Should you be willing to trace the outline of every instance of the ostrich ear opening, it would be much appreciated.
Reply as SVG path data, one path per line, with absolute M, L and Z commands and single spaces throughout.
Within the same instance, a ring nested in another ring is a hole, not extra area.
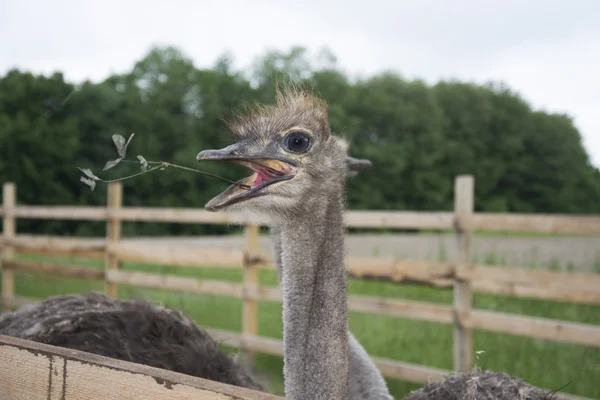
M 346 157 L 346 161 L 347 167 L 349 172 L 357 173 L 361 171 L 371 167 L 372 166 L 372 162 L 370 160 L 366 159 L 359 159 L 349 156 Z

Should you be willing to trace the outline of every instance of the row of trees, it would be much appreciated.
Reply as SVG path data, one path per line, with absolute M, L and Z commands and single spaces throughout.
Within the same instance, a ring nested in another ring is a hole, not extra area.
M 77 167 L 90 168 L 98 175 L 108 179 L 139 171 L 139 164 L 122 164 L 104 173 L 100 172 L 107 160 L 117 157 L 110 135 L 137 133 L 127 151 L 130 159 L 141 153 L 147 160 L 161 160 L 196 167 L 195 156 L 199 150 L 227 145 L 230 140 L 220 116 L 254 102 L 273 102 L 276 79 L 293 81 L 309 86 L 330 103 L 330 121 L 334 131 L 352 140 L 352 155 L 372 159 L 374 167 L 349 183 L 349 206 L 356 209 L 451 210 L 455 175 L 474 174 L 476 181 L 476 210 L 491 211 L 568 213 L 600 213 L 600 171 L 592 166 L 570 116 L 536 111 L 507 87 L 496 84 L 482 86 L 458 82 L 441 82 L 431 87 L 421 81 L 409 81 L 393 73 L 383 73 L 364 79 L 350 80 L 336 65 L 334 56 L 324 53 L 314 62 L 302 48 L 267 53 L 248 71 L 233 71 L 230 58 L 223 56 L 212 69 L 199 69 L 175 47 L 154 48 L 126 74 L 109 76 L 104 82 L 75 84 L 67 82 L 59 72 L 51 76 L 37 76 L 15 69 L 0 78 L 0 181 L 17 181 L 19 202 L 27 204 L 106 204 L 106 186 L 100 185 L 93 192 L 79 181 L 81 174 Z M 225 187 L 224 183 L 206 176 L 168 168 L 124 182 L 124 205 L 132 206 L 199 207 Z M 19 229 L 50 233 L 100 234 L 104 229 L 103 225 L 34 221 L 20 225 Z M 214 232 L 218 228 L 151 224 L 127 227 L 137 233 L 187 233 Z M 244 169 L 205 164 L 201 168 L 235 180 L 244 175 Z

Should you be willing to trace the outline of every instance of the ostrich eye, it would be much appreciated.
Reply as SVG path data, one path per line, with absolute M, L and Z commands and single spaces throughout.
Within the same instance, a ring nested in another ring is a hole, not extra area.
M 309 135 L 301 131 L 292 131 L 285 137 L 284 141 L 284 145 L 287 150 L 294 153 L 303 153 L 307 151 L 311 143 L 311 139 Z

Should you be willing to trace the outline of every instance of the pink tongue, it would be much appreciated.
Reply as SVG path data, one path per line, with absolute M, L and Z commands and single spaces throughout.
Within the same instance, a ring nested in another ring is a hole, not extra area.
M 252 185 L 252 188 L 254 188 L 260 185 L 269 180 L 269 178 L 268 176 L 264 176 L 260 171 L 258 173 L 257 171 L 257 176 L 255 180 Z

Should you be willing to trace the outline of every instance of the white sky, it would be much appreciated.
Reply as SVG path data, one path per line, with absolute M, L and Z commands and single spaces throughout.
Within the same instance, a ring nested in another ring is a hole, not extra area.
M 126 72 L 155 44 L 176 46 L 192 59 L 197 67 L 211 67 L 219 56 L 227 51 L 234 55 L 236 67 L 247 67 L 267 49 L 287 50 L 294 45 L 304 46 L 314 53 L 326 46 L 338 59 L 338 65 L 350 75 L 368 75 L 384 70 L 393 70 L 408 78 L 421 78 L 431 83 L 448 78 L 479 82 L 502 81 L 521 94 L 535 108 L 571 115 L 583 136 L 583 142 L 594 165 L 600 168 L 600 0 L 381 0 L 361 1 L 305 0 L 301 1 L 233 0 L 128 0 L 52 0 L 0 0 L 0 75 L 13 66 L 42 74 L 61 70 L 69 81 L 102 80 L 112 72 Z

